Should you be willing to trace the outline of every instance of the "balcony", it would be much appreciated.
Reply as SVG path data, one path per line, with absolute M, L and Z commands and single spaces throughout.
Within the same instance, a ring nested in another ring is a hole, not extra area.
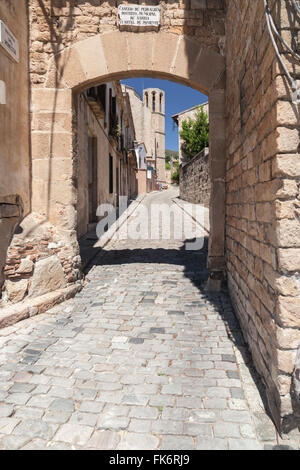
M 87 91 L 87 98 L 90 106 L 93 112 L 98 119 L 104 119 L 105 115 L 105 108 L 102 101 L 101 94 L 99 88 L 101 87 L 93 87 L 88 90 Z

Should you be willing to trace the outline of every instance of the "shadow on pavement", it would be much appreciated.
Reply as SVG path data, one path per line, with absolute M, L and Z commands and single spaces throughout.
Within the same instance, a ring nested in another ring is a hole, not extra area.
M 86 275 L 96 266 L 107 266 L 133 264 L 144 264 L 171 265 L 182 266 L 184 275 L 196 286 L 203 299 L 203 303 L 213 305 L 221 317 L 225 325 L 228 336 L 234 345 L 238 350 L 258 390 L 264 406 L 260 413 L 257 413 L 258 425 L 262 428 L 265 424 L 262 423 L 266 413 L 271 420 L 271 415 L 268 405 L 266 395 L 265 388 L 254 367 L 251 355 L 245 341 L 231 302 L 226 283 L 224 281 L 221 292 L 210 292 L 206 290 L 206 286 L 209 275 L 207 267 L 208 243 L 208 237 L 205 237 L 203 249 L 196 251 L 187 251 L 185 248 L 186 243 L 190 243 L 195 240 L 185 240 L 179 249 L 157 248 L 139 248 L 137 242 L 137 247 L 133 249 L 115 249 L 107 250 L 103 249 L 97 254 L 95 251 L 95 256 L 91 263 L 86 267 Z M 193 313 L 196 313 L 197 309 L 201 309 L 201 305 L 197 302 L 189 304 L 185 304 L 184 308 L 194 308 Z M 270 421 L 267 425 L 273 425 Z

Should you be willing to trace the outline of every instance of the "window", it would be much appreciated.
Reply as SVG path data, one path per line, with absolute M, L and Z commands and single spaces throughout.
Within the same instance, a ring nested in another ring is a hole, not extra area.
M 160 95 L 160 101 L 159 105 L 160 113 L 162 113 L 162 99 L 163 95 L 161 93 Z
M 146 103 L 146 107 L 148 108 L 149 107 L 149 103 L 148 92 L 145 93 Z
M 109 101 L 110 105 L 109 114 L 109 134 L 114 136 L 118 125 L 118 117 L 116 113 L 117 111 L 117 102 L 116 97 L 112 97 L 112 90 L 110 87 L 109 94 Z
M 112 105 L 112 90 L 113 89 L 109 88 L 109 113 L 111 113 Z
M 98 88 L 98 93 L 99 99 L 102 105 L 104 112 L 106 111 L 106 84 L 102 85 L 101 84 Z
M 116 113 L 116 97 L 112 97 L 112 113 L 115 117 Z
M 113 158 L 110 154 L 109 157 L 109 193 L 112 194 L 114 190 L 113 179 Z
M 153 92 L 153 101 L 152 105 L 153 103 L 152 110 L 154 113 L 156 109 L 156 99 L 155 92 Z

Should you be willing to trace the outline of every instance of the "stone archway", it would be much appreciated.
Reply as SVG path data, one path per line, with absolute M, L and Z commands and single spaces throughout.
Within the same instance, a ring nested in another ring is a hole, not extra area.
M 229 290 L 257 369 L 264 379 L 272 413 L 279 427 L 283 421 L 293 425 L 296 411 L 299 417 L 299 406 L 292 397 L 298 378 L 299 360 L 296 355 L 300 342 L 299 297 L 299 232 L 299 105 L 294 102 L 292 90 L 272 45 L 266 22 L 264 2 L 235 2 L 195 0 L 144 1 L 139 3 L 158 3 L 162 8 L 160 32 L 119 32 L 117 0 L 95 1 L 28 0 L 29 60 L 30 69 L 32 126 L 31 139 L 32 177 L 32 212 L 22 223 L 23 232 L 15 236 L 9 251 L 5 268 L 6 283 L 11 277 L 13 286 L 21 301 L 30 290 L 31 274 L 42 272 L 44 259 L 51 259 L 52 280 L 51 289 L 74 284 L 79 274 L 78 244 L 76 234 L 76 146 L 73 141 L 72 93 L 102 81 L 137 76 L 168 78 L 203 91 L 210 96 L 212 197 L 211 205 L 210 270 L 219 272 L 224 266 L 224 239 L 225 151 L 226 155 L 226 262 Z M 277 23 L 285 32 L 290 31 L 291 44 L 295 39 L 298 16 L 289 0 L 285 0 L 277 10 L 276 2 L 270 2 Z M 227 146 L 225 146 L 225 65 L 222 51 L 226 52 L 226 78 Z M 23 72 L 27 78 L 27 41 L 23 40 Z M 27 153 L 20 152 L 18 167 L 21 173 L 27 165 Z M 289 71 L 296 75 L 296 63 L 288 54 L 285 58 Z M 28 182 L 28 193 L 24 199 L 25 215 L 30 210 L 28 202 L 30 194 Z M 14 315 L 16 320 L 31 315 L 28 305 L 23 317 Z M 25 92 L 23 79 L 18 96 Z M 6 194 L 24 194 L 17 189 Z M 11 183 L 9 170 L 5 177 Z M 9 132 L 6 139 L 12 140 Z
M 44 87 L 32 88 L 32 159 L 33 175 L 32 188 L 33 194 L 32 211 L 45 217 L 68 240 L 67 244 L 72 247 L 67 260 L 68 266 L 76 253 L 76 165 L 72 137 L 72 93 L 108 81 L 141 76 L 168 79 L 194 88 L 209 95 L 210 103 L 210 150 L 212 189 L 210 213 L 211 231 L 209 247 L 209 267 L 212 272 L 222 272 L 224 268 L 225 192 L 225 62 L 223 57 L 213 50 L 203 46 L 198 39 L 166 32 L 150 33 L 138 33 L 115 31 L 90 37 L 74 44 L 53 57 L 49 65 Z

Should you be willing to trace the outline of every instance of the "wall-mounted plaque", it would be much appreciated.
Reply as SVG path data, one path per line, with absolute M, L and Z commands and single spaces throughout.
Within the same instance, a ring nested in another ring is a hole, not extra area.
M 19 62 L 19 42 L 11 32 L 7 26 L 0 19 L 0 46 L 2 46 L 9 55 L 17 62 Z
M 158 27 L 160 24 L 160 6 L 153 6 L 131 5 L 120 5 L 118 9 L 119 13 L 120 21 L 120 26 L 135 26 L 140 27 L 151 26 Z

